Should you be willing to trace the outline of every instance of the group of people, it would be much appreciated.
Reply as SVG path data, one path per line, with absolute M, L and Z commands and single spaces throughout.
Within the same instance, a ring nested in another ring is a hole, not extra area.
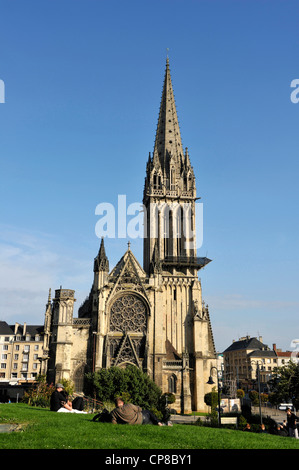
M 298 433 L 299 422 L 299 418 L 294 414 L 290 408 L 289 407 L 286 411 L 287 415 L 287 419 L 283 420 L 282 424 L 278 423 L 274 431 L 274 434 L 285 437 L 289 436 L 292 437 L 299 438 Z M 243 431 L 248 432 L 252 431 L 251 430 L 251 426 L 248 422 L 243 430 Z M 265 425 L 261 423 L 260 428 L 260 433 L 266 433 Z
M 244 429 L 242 430 L 245 432 L 251 432 L 251 427 L 250 423 L 247 423 Z M 261 423 L 259 432 L 262 433 L 267 433 L 266 429 L 264 424 L 262 424 Z
M 299 438 L 298 434 L 299 418 L 294 414 L 290 408 L 289 407 L 286 411 L 287 415 L 287 419 L 282 421 L 284 422 L 281 424 L 278 423 L 275 432 L 277 435 L 285 437 L 293 437 L 298 439 Z
M 110 413 L 106 410 L 93 418 L 93 420 L 102 419 L 106 422 L 110 422 L 114 424 L 128 424 L 132 425 L 137 424 L 151 424 L 161 426 L 172 426 L 171 420 L 165 423 L 160 420 L 150 411 L 130 403 L 125 404 L 122 398 L 118 397 L 115 401 L 115 407 Z M 50 407 L 51 411 L 73 413 L 88 413 L 83 410 L 83 397 L 76 397 L 72 402 L 69 398 L 62 384 L 58 383 L 55 390 L 52 394 L 50 402 Z M 278 424 L 275 430 L 275 434 L 286 437 L 288 436 L 292 437 L 299 438 L 298 433 L 299 419 L 289 408 L 286 410 L 287 418 L 282 424 Z M 248 422 L 243 430 L 243 431 L 250 432 L 252 428 Z M 260 430 L 261 433 L 266 433 L 265 425 L 261 423 Z
M 106 422 L 110 422 L 114 424 L 151 424 L 161 426 L 172 426 L 171 420 L 164 423 L 155 416 L 151 411 L 143 409 L 136 405 L 129 403 L 125 403 L 119 396 L 115 401 L 115 408 L 109 413 L 106 409 L 106 412 L 95 416 L 94 420 L 101 416 L 105 419 Z M 88 413 L 83 410 L 83 401 L 82 397 L 76 397 L 72 402 L 70 399 L 61 383 L 58 383 L 54 392 L 52 393 L 50 401 L 50 410 L 56 412 L 79 413 Z

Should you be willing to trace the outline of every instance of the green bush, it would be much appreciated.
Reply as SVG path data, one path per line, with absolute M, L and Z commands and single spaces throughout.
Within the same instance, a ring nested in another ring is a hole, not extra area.
M 213 391 L 206 394 L 205 393 L 204 400 L 205 404 L 211 407 L 212 408 L 216 408 L 218 405 L 218 394 L 217 392 L 213 390 Z
M 252 402 L 253 405 L 255 406 L 259 405 L 259 393 L 257 391 L 253 390 L 252 389 L 249 393 L 249 397 Z
M 39 406 L 45 408 L 50 406 L 50 399 L 52 394 L 55 389 L 53 385 L 47 385 L 45 376 L 39 376 L 36 383 L 29 389 L 25 392 L 21 402 L 27 403 L 32 406 Z
M 42 375 L 37 377 L 37 381 L 25 392 L 21 402 L 27 403 L 32 406 L 39 406 L 45 408 L 50 407 L 50 399 L 52 394 L 55 390 L 55 386 L 52 384 L 47 384 L 46 380 L 46 376 Z M 61 379 L 60 382 L 64 387 L 66 392 L 70 397 L 74 392 L 74 387 L 73 383 L 69 380 L 65 379 Z
M 85 393 L 90 396 L 94 397 L 102 402 L 112 402 L 118 396 L 122 397 L 125 402 L 130 402 L 143 408 L 148 409 L 155 413 L 160 419 L 165 412 L 165 400 L 162 399 L 162 390 L 152 381 L 148 375 L 136 367 L 130 365 L 123 369 L 116 367 L 112 367 L 108 369 L 103 369 L 86 375 L 86 384 Z
M 238 420 L 238 425 L 240 429 L 244 429 L 247 423 L 247 419 L 242 415 L 241 414 Z

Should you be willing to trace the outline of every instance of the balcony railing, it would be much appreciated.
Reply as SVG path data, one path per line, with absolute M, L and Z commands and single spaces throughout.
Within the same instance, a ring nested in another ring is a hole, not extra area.
M 166 256 L 162 261 L 162 265 L 165 266 L 173 266 L 188 267 L 198 269 L 200 269 L 207 265 L 211 260 L 205 257 L 182 256 Z

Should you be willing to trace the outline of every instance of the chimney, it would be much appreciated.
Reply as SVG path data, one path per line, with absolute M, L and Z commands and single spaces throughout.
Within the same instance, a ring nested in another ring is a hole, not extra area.
M 16 335 L 18 331 L 19 325 L 19 323 L 15 322 L 14 335 Z
M 27 335 L 26 334 L 26 324 L 24 321 L 23 330 L 23 336 Z
M 274 342 L 273 346 L 273 350 L 276 351 L 276 344 Z

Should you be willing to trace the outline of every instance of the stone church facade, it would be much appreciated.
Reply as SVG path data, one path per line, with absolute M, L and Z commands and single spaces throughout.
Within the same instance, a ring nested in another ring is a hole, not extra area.
M 98 253 L 94 260 L 94 280 L 88 297 L 78 311 L 78 318 L 73 318 L 75 291 L 61 288 L 55 291 L 53 300 L 50 292 L 45 314 L 43 372 L 47 373 L 49 381 L 56 382 L 64 378 L 73 380 L 76 391 L 83 391 L 84 373 L 114 366 L 123 367 L 130 363 L 146 372 L 164 392 L 175 393 L 176 400 L 173 406 L 179 411 L 187 412 L 192 410 L 205 411 L 204 395 L 212 389 L 207 383 L 212 367 L 216 365 L 216 353 L 208 307 L 203 302 L 201 284 L 197 272 L 211 261 L 197 256 L 196 244 L 195 203 L 197 199 L 195 178 L 187 149 L 183 150 L 169 66 L 167 59 L 160 109 L 153 154 L 148 157 L 143 197 L 144 215 L 144 258 L 142 267 L 134 256 L 130 245 L 116 266 L 110 271 L 103 238 Z

